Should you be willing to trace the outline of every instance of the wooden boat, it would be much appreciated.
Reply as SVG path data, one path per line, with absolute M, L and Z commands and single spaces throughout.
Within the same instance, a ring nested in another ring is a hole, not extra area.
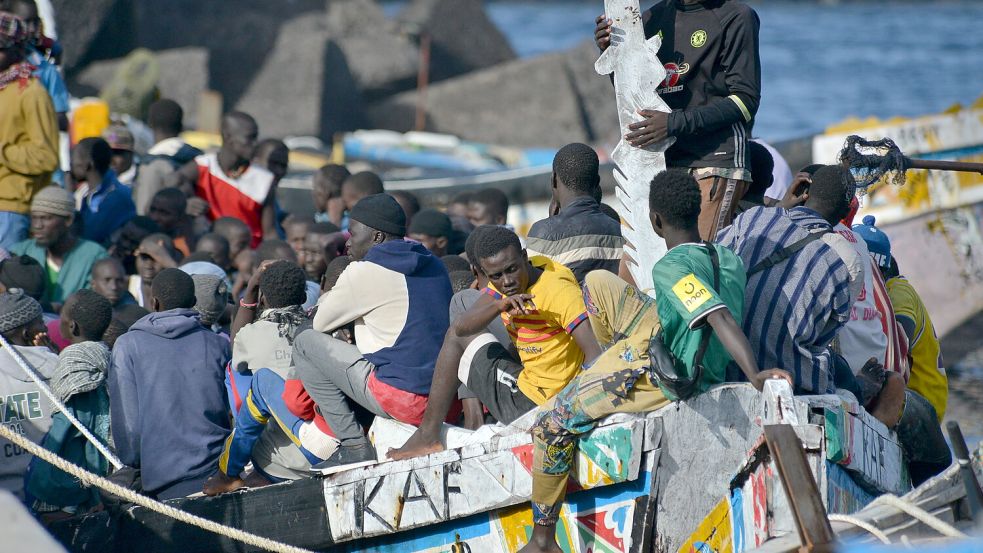
M 850 399 L 832 395 L 792 397 L 787 386 L 760 394 L 746 384 L 721 385 L 688 402 L 674 404 L 644 416 L 612 415 L 581 441 L 571 491 L 558 524 L 561 547 L 568 553 L 686 551 L 741 552 L 796 531 L 785 493 L 763 439 L 763 428 L 770 423 L 791 424 L 802 443 L 826 508 L 832 513 L 856 513 L 881 493 L 905 494 L 910 488 L 902 451 L 894 435 Z M 485 427 L 475 433 L 457 429 L 448 431 L 446 451 L 408 461 L 388 461 L 331 475 L 210 497 L 194 497 L 168 502 L 194 514 L 289 544 L 318 550 L 356 552 L 514 552 L 524 544 L 532 528 L 530 507 L 532 447 L 528 430 L 532 414 L 507 427 Z M 73 551 L 151 551 L 184 553 L 252 550 L 227 539 L 134 506 L 115 515 L 103 511 L 54 525 L 53 533 Z M 371 435 L 379 452 L 407 437 L 408 429 L 400 424 L 382 420 L 374 425 Z

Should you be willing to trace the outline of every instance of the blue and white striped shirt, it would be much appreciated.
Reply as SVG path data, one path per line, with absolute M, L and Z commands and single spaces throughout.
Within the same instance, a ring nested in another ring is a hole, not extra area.
M 780 368 L 793 374 L 796 391 L 817 394 L 834 392 L 832 364 L 832 355 L 828 347 L 837 332 L 848 320 L 854 299 L 851 293 L 851 273 L 841 255 L 849 255 L 848 249 L 834 248 L 830 244 L 843 237 L 833 233 L 811 243 L 787 260 L 747 277 L 743 327 L 761 369 Z M 789 209 L 756 207 L 739 215 L 731 226 L 721 231 L 717 238 L 720 244 L 730 248 L 740 257 L 747 271 L 772 254 L 807 237 L 809 233 L 830 231 L 832 226 L 813 210 L 803 207 Z

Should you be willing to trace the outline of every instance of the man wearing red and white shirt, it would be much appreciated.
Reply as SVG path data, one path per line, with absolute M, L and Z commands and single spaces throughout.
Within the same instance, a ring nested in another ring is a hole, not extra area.
M 264 237 L 275 237 L 273 194 L 274 177 L 272 173 L 251 163 L 258 135 L 258 126 L 251 116 L 242 112 L 230 112 L 223 117 L 221 133 L 223 143 L 218 152 L 199 156 L 180 171 L 187 182 L 194 183 L 194 195 L 208 203 L 203 213 L 211 221 L 224 217 L 233 217 L 241 220 L 249 226 L 251 233 L 251 248 L 257 247 Z

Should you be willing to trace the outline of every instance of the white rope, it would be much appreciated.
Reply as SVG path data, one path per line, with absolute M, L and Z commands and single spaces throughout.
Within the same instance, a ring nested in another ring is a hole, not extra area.
M 46 383 L 37 372 L 17 350 L 0 333 L 0 344 L 10 355 L 20 367 L 38 386 L 43 393 L 55 404 L 74 427 L 112 464 L 115 469 L 120 469 L 125 465 L 95 436 L 79 421 L 72 415 L 66 407 L 55 395 Z
M 912 516 L 935 530 L 944 536 L 958 538 L 968 538 L 969 536 L 935 516 L 910 502 L 891 494 L 885 494 L 875 499 L 873 503 L 885 503 L 894 507 Z
M 885 533 L 868 522 L 852 516 L 839 514 L 831 514 L 827 516 L 829 521 L 847 523 L 860 528 L 871 534 L 884 544 L 890 544 L 892 543 L 890 539 Z
M 16 444 L 37 457 L 74 476 L 87 485 L 93 485 L 121 498 L 171 518 L 252 546 L 279 553 L 314 553 L 309 550 L 285 544 L 231 527 L 188 513 L 142 495 L 83 469 L 34 443 L 25 437 L 16 433 L 5 425 L 0 425 L 0 436 Z

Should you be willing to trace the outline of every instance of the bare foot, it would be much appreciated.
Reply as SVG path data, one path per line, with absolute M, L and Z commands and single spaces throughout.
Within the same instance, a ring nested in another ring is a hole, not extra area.
M 213 496 L 237 490 L 241 488 L 246 487 L 246 483 L 241 479 L 228 476 L 220 471 L 216 471 L 216 473 L 209 477 L 205 482 L 203 486 L 203 493 L 208 496 Z
M 422 456 L 445 450 L 438 437 L 432 437 L 423 433 L 418 429 L 414 433 L 401 448 L 388 450 L 387 457 L 394 460 L 402 460 Z
M 887 373 L 884 385 L 876 399 L 872 410 L 869 412 L 877 419 L 890 429 L 894 429 L 897 425 L 903 412 L 905 401 L 905 392 L 906 386 L 903 377 L 897 373 Z

